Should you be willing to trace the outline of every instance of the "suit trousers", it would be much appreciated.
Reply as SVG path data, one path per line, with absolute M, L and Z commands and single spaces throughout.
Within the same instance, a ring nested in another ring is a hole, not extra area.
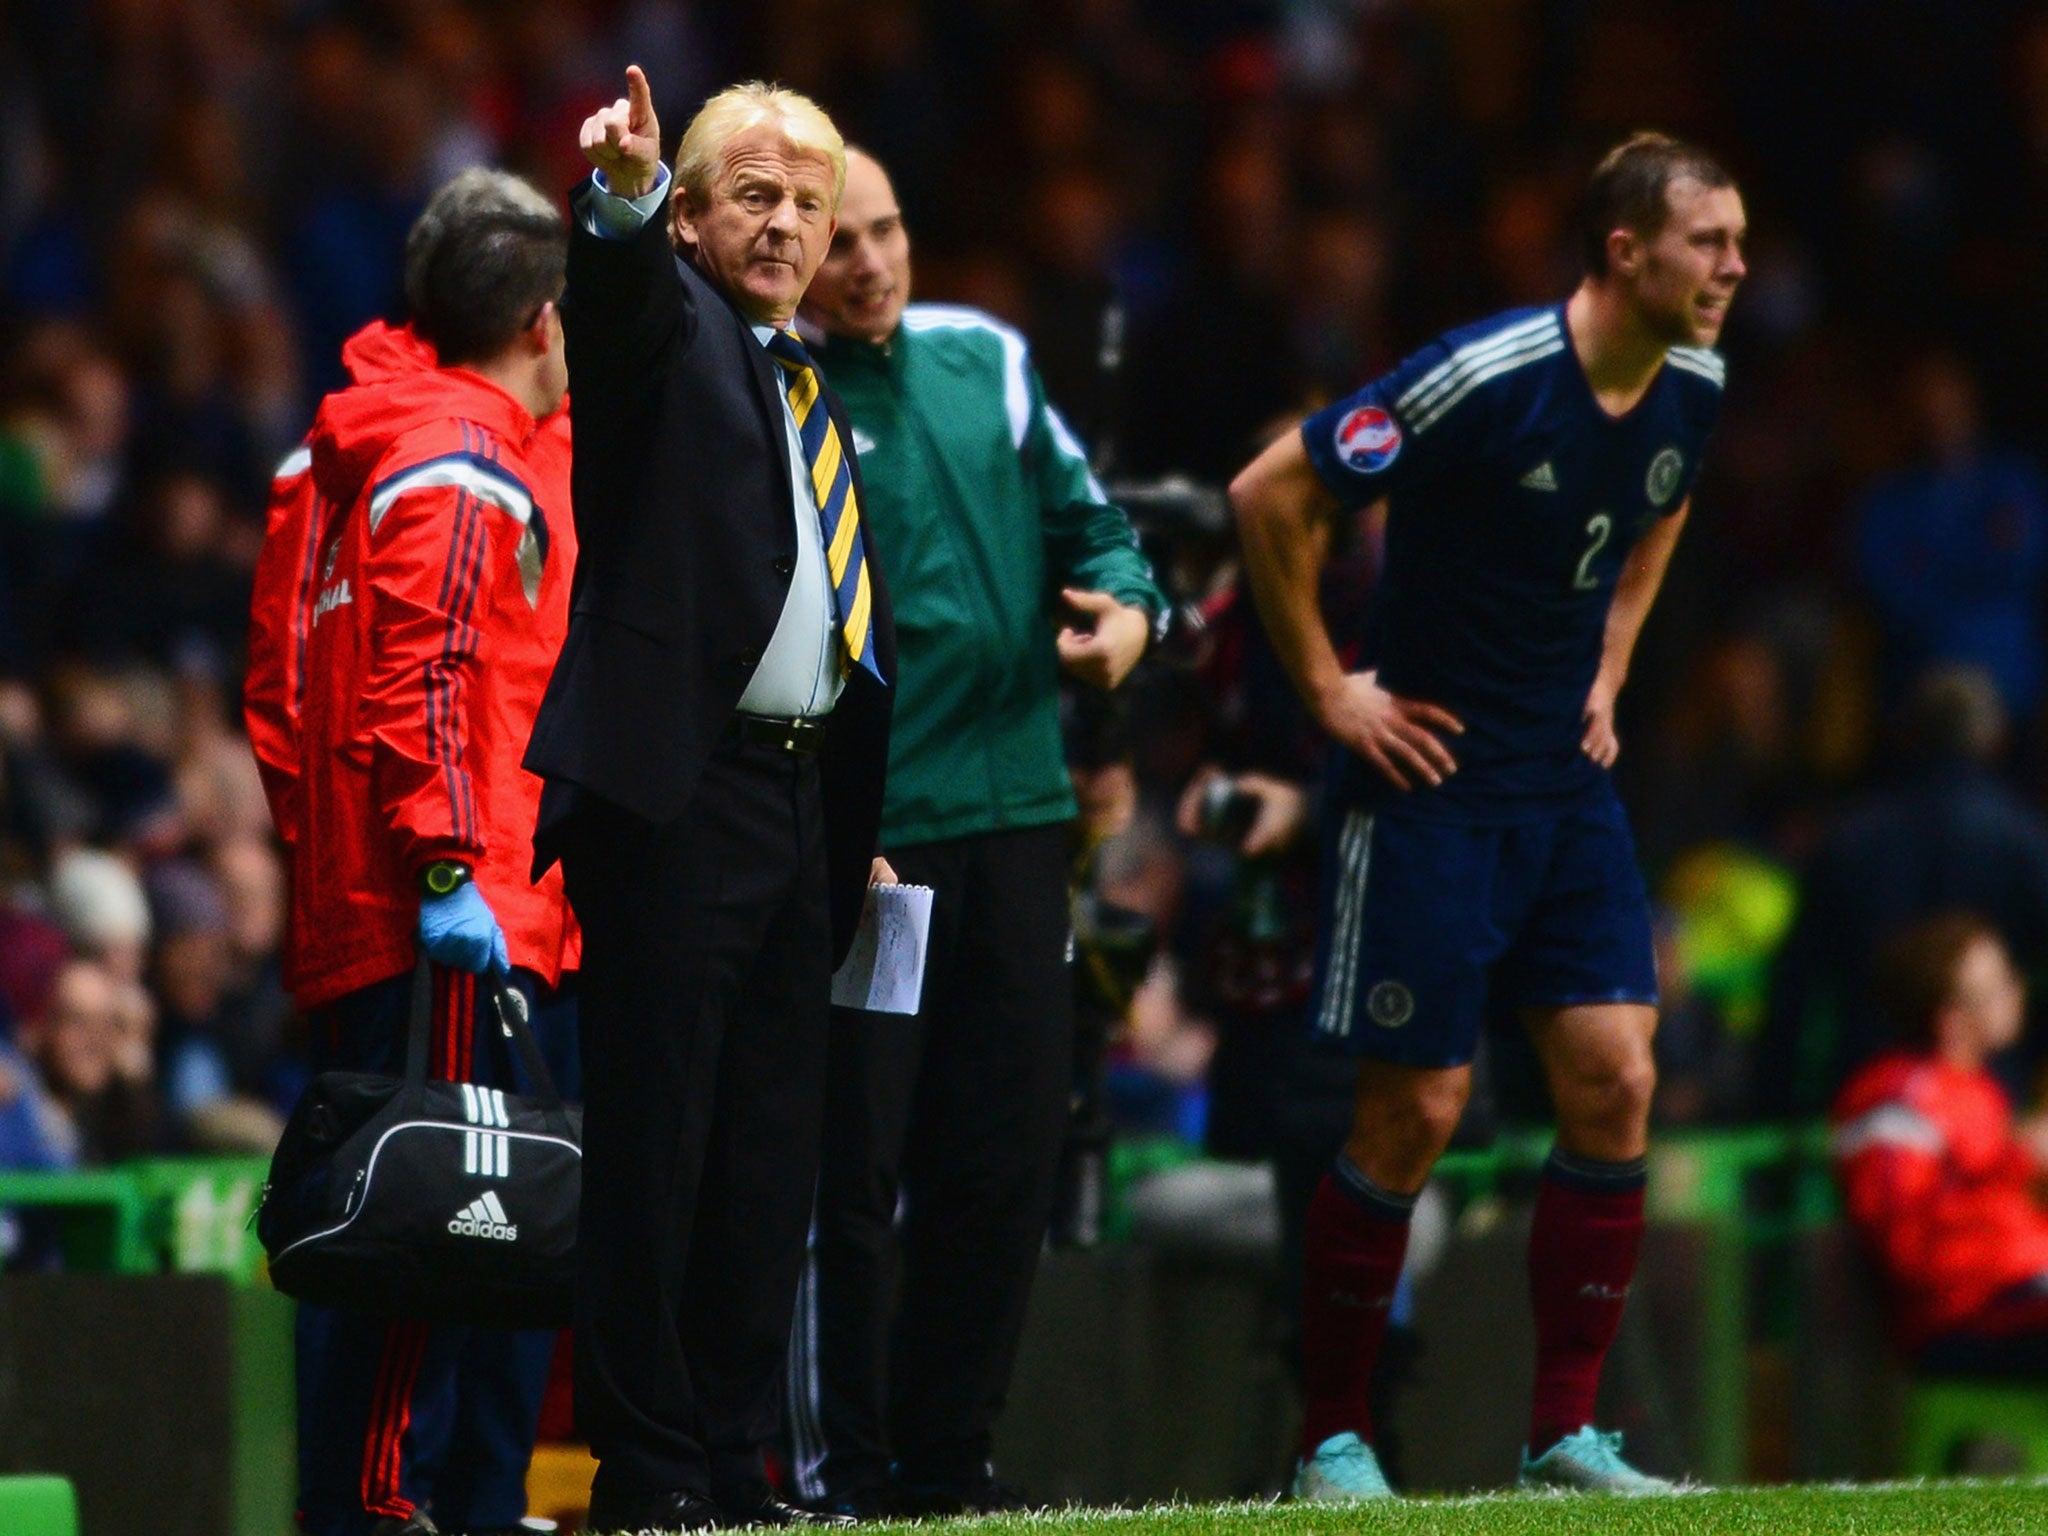
M 813 1497 L 881 1484 L 895 1471 L 905 1484 L 953 1485 L 986 1474 L 994 1426 L 1004 1404 L 1046 1229 L 1072 1081 L 1072 984 L 1068 876 L 1070 828 L 1061 823 L 884 849 L 901 881 L 932 886 L 935 894 L 921 1011 L 913 1017 L 834 1010 L 813 1266 L 800 1307 L 791 1360 L 791 1438 L 800 1490 Z
M 448 1326 L 300 1304 L 295 1326 L 300 1528 L 308 1536 L 362 1536 L 382 1517 L 400 1520 L 425 1507 L 445 1532 L 509 1529 L 526 1513 L 525 1480 L 556 1337 L 554 1331 Z M 408 973 L 360 989 L 315 1012 L 311 1024 L 313 1069 L 402 1073 L 414 977 Z M 483 1043 L 500 1029 L 485 986 L 475 976 L 436 967 L 429 1069 L 436 1076 L 528 1091 L 523 1072 Z M 514 972 L 513 980 L 528 996 L 534 1030 L 558 1085 L 574 1080 L 575 1001 L 567 989 L 548 994 L 528 972 Z
M 715 748 L 691 803 L 675 821 L 654 826 L 603 800 L 586 797 L 559 835 L 568 893 L 582 923 L 581 1019 L 586 1119 L 576 1312 L 575 1386 L 577 1421 L 599 1460 L 598 1488 L 613 1497 L 686 1491 L 708 1496 L 763 1477 L 763 1448 L 780 1426 L 780 1386 L 816 1171 L 826 1066 L 831 948 L 822 801 L 816 759 L 728 739 Z

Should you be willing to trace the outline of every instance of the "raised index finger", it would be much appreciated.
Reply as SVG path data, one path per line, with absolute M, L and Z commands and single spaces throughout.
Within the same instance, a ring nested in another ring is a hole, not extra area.
M 654 116 L 651 94 L 645 74 L 637 64 L 627 66 L 626 75 L 630 108 L 630 121 L 637 126 Z

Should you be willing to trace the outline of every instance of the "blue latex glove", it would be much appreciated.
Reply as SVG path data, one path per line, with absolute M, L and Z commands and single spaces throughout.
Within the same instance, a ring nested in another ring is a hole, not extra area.
M 428 957 L 436 964 L 473 973 L 491 971 L 501 975 L 510 973 L 509 956 L 505 936 L 489 906 L 473 883 L 466 883 L 446 896 L 424 896 L 420 905 L 419 940 Z

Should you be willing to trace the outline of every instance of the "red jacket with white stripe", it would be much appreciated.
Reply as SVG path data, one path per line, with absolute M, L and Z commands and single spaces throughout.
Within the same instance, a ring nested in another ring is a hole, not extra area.
M 1876 1259 L 1886 1282 L 1898 1341 L 1910 1352 L 1945 1334 L 1965 1328 L 1999 1293 L 2048 1273 L 2048 1214 L 2034 1193 L 2043 1170 L 2014 1132 L 2011 1105 L 2000 1085 L 1986 1072 L 1965 1070 L 1925 1054 L 1899 1052 L 1878 1057 L 1853 1074 L 1833 1108 L 1835 1165 L 1852 1223 Z
M 357 339 L 396 366 L 325 399 L 310 438 L 314 495 L 329 508 L 319 537 L 302 655 L 299 772 L 280 823 L 292 845 L 294 993 L 308 1009 L 414 966 L 419 870 L 441 857 L 466 862 L 504 931 L 512 962 L 552 983 L 577 962 L 581 942 L 557 872 L 528 883 L 541 782 L 519 763 L 566 628 L 576 541 L 569 507 L 567 410 L 539 424 L 501 388 L 462 368 L 439 369 L 422 345 L 375 325 Z

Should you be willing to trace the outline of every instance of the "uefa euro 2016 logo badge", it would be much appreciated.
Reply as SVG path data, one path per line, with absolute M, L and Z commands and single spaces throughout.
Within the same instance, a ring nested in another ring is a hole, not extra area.
M 1376 473 L 1391 464 L 1400 451 L 1402 437 L 1399 425 L 1385 409 L 1365 405 L 1350 412 L 1337 424 L 1334 441 L 1338 457 L 1348 468 L 1360 473 Z

